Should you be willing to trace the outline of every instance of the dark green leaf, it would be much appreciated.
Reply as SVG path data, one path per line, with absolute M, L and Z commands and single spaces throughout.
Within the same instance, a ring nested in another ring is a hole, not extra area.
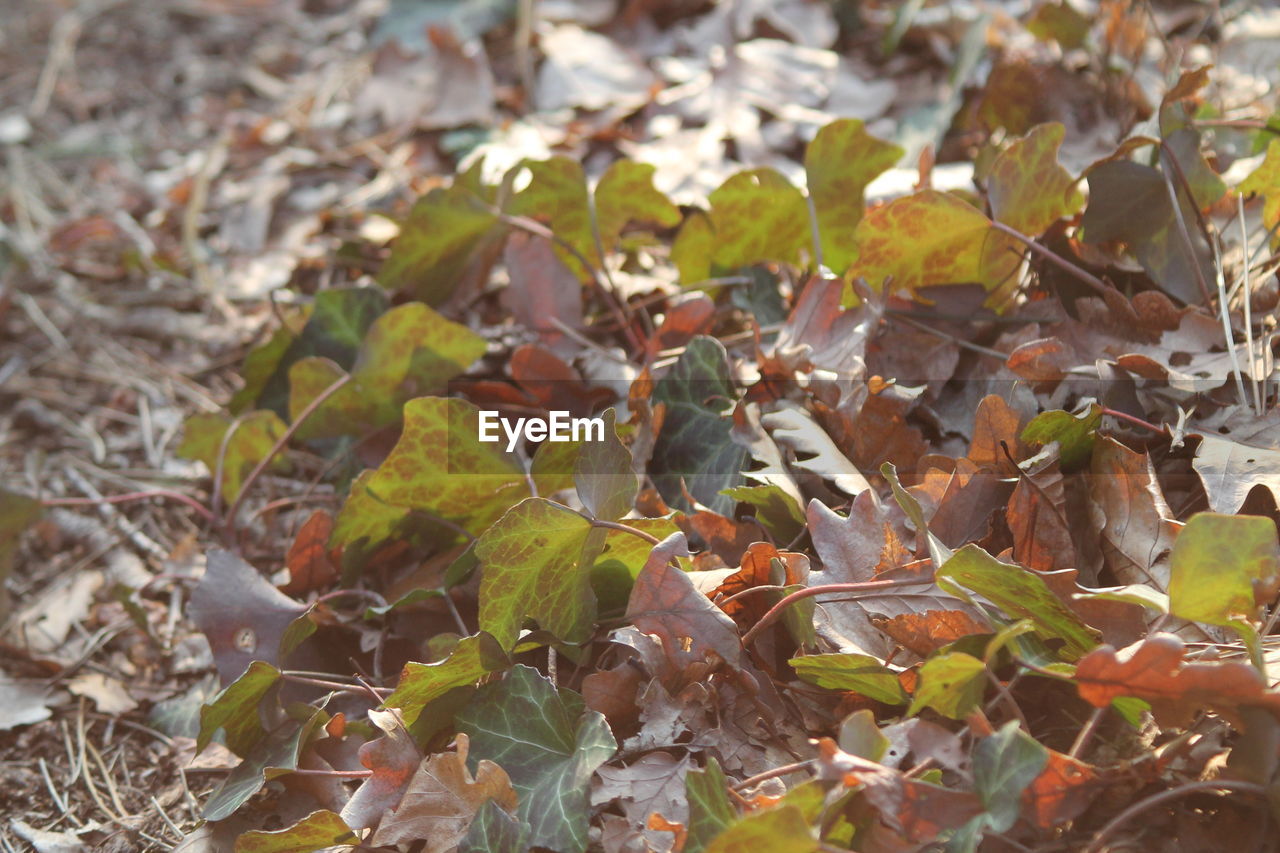
M 468 707 L 457 716 L 457 728 L 471 737 L 470 765 L 482 758 L 495 762 L 507 772 L 519 797 L 517 816 L 530 825 L 529 843 L 569 853 L 579 853 L 586 849 L 589 818 L 588 786 L 593 772 L 616 752 L 616 744 L 603 715 L 587 709 L 581 697 L 572 691 L 558 689 L 531 667 L 517 666 L 502 680 L 481 687 Z
M 506 851 L 522 851 L 528 848 L 530 828 L 527 822 L 518 819 L 506 812 L 495 800 L 489 799 L 481 806 L 469 828 L 466 836 L 458 848 L 457 853 L 506 853 Z
M 1023 793 L 1037 777 L 1048 762 L 1049 754 L 1047 749 L 1021 730 L 1017 720 L 1011 720 L 993 734 L 981 740 L 974 749 L 972 758 L 975 788 L 987 811 L 989 824 L 997 832 L 1004 832 L 1010 829 L 1018 818 Z
M 265 695 L 279 680 L 281 671 L 263 661 L 253 661 L 243 674 L 225 689 L 210 703 L 202 707 L 200 713 L 200 728 L 196 745 L 197 752 L 202 751 L 219 728 L 225 731 L 226 745 L 235 754 L 245 757 L 265 734 L 261 721 L 259 705 Z

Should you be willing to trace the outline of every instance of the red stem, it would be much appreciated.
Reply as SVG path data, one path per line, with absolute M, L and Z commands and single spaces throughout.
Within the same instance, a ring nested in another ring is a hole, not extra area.
M 1162 428 L 1142 419 L 1124 412 L 1104 407 L 1102 413 L 1133 424 L 1139 426 L 1159 435 L 1166 435 L 1166 431 Z
M 158 489 L 153 490 L 134 492 L 97 499 L 93 498 L 56 498 L 44 499 L 40 502 L 45 506 L 84 506 L 121 503 L 152 498 L 166 498 L 180 502 L 192 509 L 208 522 L 218 524 L 218 519 L 213 512 L 198 501 L 190 496 L 171 490 Z

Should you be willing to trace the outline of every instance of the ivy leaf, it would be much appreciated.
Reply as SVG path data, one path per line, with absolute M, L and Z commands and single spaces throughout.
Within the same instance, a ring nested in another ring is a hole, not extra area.
M 680 224 L 680 211 L 665 195 L 654 187 L 653 182 L 656 167 L 650 164 L 626 160 L 616 160 L 601 177 L 594 192 L 598 228 L 605 252 L 615 247 L 625 227 L 634 222 L 651 223 L 666 229 Z
M 1062 640 L 1063 654 L 1072 660 L 1097 646 L 1097 632 L 1086 624 L 1054 594 L 1041 578 L 1027 569 L 997 560 L 980 547 L 971 543 L 958 550 L 935 574 L 940 587 L 954 592 L 956 585 L 971 590 L 989 600 L 1011 617 L 1030 619 L 1045 640 Z
M 404 403 L 414 397 L 443 391 L 447 382 L 457 376 L 485 352 L 485 340 L 464 326 L 448 320 L 424 304 L 413 302 L 391 309 L 374 321 L 363 340 L 351 371 L 352 381 L 333 394 L 295 431 L 300 440 L 372 431 L 399 422 Z M 299 361 L 290 369 L 290 419 L 295 422 L 299 414 L 318 394 L 343 375 L 337 365 L 317 357 Z
M 257 410 L 234 420 L 220 413 L 199 413 L 189 417 L 184 426 L 184 437 L 176 452 L 179 457 L 204 462 L 212 475 L 217 476 L 220 455 L 222 459 L 221 491 L 225 501 L 232 504 L 239 495 L 242 483 L 255 466 L 270 453 L 288 427 L 273 411 Z M 282 454 L 272 460 L 271 470 L 288 471 L 289 460 Z M 227 437 L 228 430 L 234 429 L 234 433 Z
M 738 815 L 728 796 L 729 782 L 714 756 L 707 756 L 705 769 L 688 771 L 685 778 L 685 788 L 689 811 L 685 845 L 682 853 L 701 853 L 712 840 L 737 820 Z
M 244 833 L 237 838 L 234 847 L 235 853 L 310 853 L 336 846 L 357 844 L 359 840 L 338 814 L 327 810 L 316 810 L 288 828 L 272 831 L 257 830 Z
M 412 662 L 406 663 L 393 693 L 384 700 L 383 707 L 399 709 L 405 726 L 412 727 L 425 706 L 457 687 L 473 684 L 486 674 L 504 669 L 510 665 L 510 661 L 500 644 L 489 633 L 481 632 L 461 639 L 446 659 L 430 664 Z
M 302 750 L 316 730 L 329 720 L 329 714 L 316 710 L 302 725 L 288 720 L 267 736 L 231 773 L 204 804 L 203 818 L 210 821 L 221 820 L 231 815 L 260 789 L 267 780 L 287 773 L 296 768 Z
M 1017 720 L 1011 720 L 993 734 L 979 741 L 974 750 L 972 759 L 975 788 L 986 809 L 988 824 L 997 832 L 1006 832 L 1017 822 L 1024 791 L 1033 783 L 1047 764 L 1049 757 L 1048 750 L 1021 730 Z
M 1262 223 L 1267 229 L 1274 229 L 1280 222 L 1280 139 L 1274 139 L 1268 144 L 1263 162 L 1236 188 L 1238 192 L 1244 194 L 1258 194 L 1263 196 L 1264 200 Z M 1280 237 L 1273 237 L 1271 245 L 1275 246 Z
M 225 730 L 226 746 L 237 755 L 245 757 L 265 734 L 261 721 L 259 706 L 264 696 L 279 680 L 281 673 L 276 667 L 261 661 L 253 661 L 242 675 L 229 685 L 211 702 L 200 708 L 200 728 L 196 744 L 196 752 L 203 751 L 219 728 Z
M 1084 204 L 1084 198 L 1070 174 L 1058 163 L 1057 154 L 1065 134 L 1065 127 L 1060 122 L 1037 125 L 1024 137 L 1015 141 L 995 158 L 988 179 L 988 192 L 993 218 L 1026 235 L 1038 236 L 1057 220 L 1076 214 Z
M 755 853 L 802 853 L 821 850 L 820 845 L 814 837 L 803 812 L 797 805 L 785 805 L 750 814 L 736 821 L 704 848 L 709 853 L 735 853 L 749 849 Z
M 1259 597 L 1267 601 L 1272 597 L 1280 575 L 1280 547 L 1276 543 L 1275 525 L 1270 519 L 1259 516 L 1236 516 L 1199 512 L 1190 519 L 1177 535 L 1170 557 L 1169 610 L 1175 615 L 1189 620 L 1218 625 L 1246 624 L 1257 614 Z
M 1055 440 L 1059 445 L 1059 460 L 1064 471 L 1072 471 L 1086 464 L 1091 456 L 1097 429 L 1102 419 L 1102 409 L 1094 403 L 1083 412 L 1075 415 L 1063 410 L 1049 410 L 1036 415 L 1021 432 L 1021 440 L 1029 444 L 1043 446 Z
M 952 719 L 961 719 L 981 703 L 986 685 L 986 666 L 983 661 L 963 652 L 953 652 L 932 657 L 923 664 L 919 671 L 919 683 L 908 711 L 908 715 L 914 715 L 924 708 L 929 707 Z
M 739 483 L 748 451 L 732 439 L 732 421 L 724 414 L 736 401 L 726 350 L 717 339 L 699 335 L 693 339 L 667 374 L 654 387 L 652 402 L 666 404 L 666 413 L 654 447 L 649 472 L 656 487 L 669 504 L 690 508 L 682 495 L 681 481 L 696 500 L 722 515 L 733 511 L 733 501 L 720 492 Z
M 952 194 L 931 190 L 925 190 L 868 210 L 857 231 L 858 259 L 854 269 L 877 291 L 891 277 L 891 290 L 913 291 L 930 285 L 977 282 L 984 283 L 983 248 L 990 231 L 990 222 L 981 211 Z
M 737 501 L 755 507 L 755 517 L 778 542 L 792 542 L 806 526 L 805 514 L 793 496 L 777 484 L 740 486 L 723 490 L 723 494 Z
M 615 428 L 615 410 L 611 407 L 603 415 L 605 423 L 603 441 L 585 442 L 574 465 L 573 478 L 578 495 L 584 506 L 595 518 L 609 520 L 619 519 L 632 509 L 638 490 L 638 481 L 632 466 L 632 455 L 618 437 Z
M 341 549 L 343 568 L 363 565 L 365 558 L 380 546 L 400 533 L 411 512 L 406 507 L 396 506 L 379 499 L 369 490 L 368 485 L 375 473 L 372 469 L 360 473 L 350 486 L 347 497 L 335 519 L 328 543 L 328 549 Z
M 404 408 L 404 427 L 399 441 L 365 486 L 384 503 L 415 510 L 456 523 L 475 534 L 483 530 L 529 491 L 524 472 L 517 459 L 503 451 L 501 442 L 479 442 L 479 408 L 458 398 L 424 397 L 409 401 Z
M 802 680 L 829 689 L 855 692 L 884 703 L 894 705 L 907 704 L 908 698 L 900 683 L 897 674 L 872 656 L 852 653 L 835 653 L 800 656 L 788 661 Z
M 530 824 L 515 817 L 501 807 L 496 800 L 489 799 L 481 806 L 469 828 L 467 834 L 458 848 L 458 853 L 494 853 L 494 851 L 518 851 L 527 849 L 529 845 Z
M 474 181 L 462 175 L 450 187 L 433 189 L 415 203 L 378 275 L 378 282 L 388 290 L 404 292 L 429 305 L 440 305 L 452 294 L 460 280 L 480 277 L 496 258 L 505 229 L 498 217 L 485 206 L 492 202 L 494 193 L 486 188 L 477 193 Z
M 852 237 L 864 213 L 866 187 L 877 176 L 890 168 L 902 158 L 903 149 L 867 134 L 861 119 L 841 119 L 825 125 L 808 145 L 804 160 L 809 194 L 815 209 L 825 266 L 841 275 L 857 258 L 857 249 Z
M 715 246 L 715 231 L 710 217 L 704 212 L 695 210 L 686 217 L 671 247 L 670 257 L 678 272 L 681 285 L 687 288 L 711 278 L 711 264 Z
M 602 714 L 587 709 L 580 695 L 557 687 L 531 667 L 517 666 L 503 680 L 480 687 L 470 705 L 457 716 L 457 729 L 471 737 L 473 759 L 493 761 L 506 771 L 519 798 L 518 817 L 530 825 L 529 844 L 572 853 L 586 850 L 589 819 L 588 787 L 593 772 L 616 753 L 616 743 Z
M 708 196 L 715 246 L 712 264 L 728 270 L 766 261 L 798 263 L 801 250 L 811 245 L 808 205 L 802 193 L 777 171 L 767 168 L 741 171 L 730 177 Z
M 296 362 L 313 357 L 328 359 L 343 369 L 351 368 L 368 328 L 388 307 L 387 295 L 377 287 L 327 289 L 319 292 L 307 310 L 299 332 L 292 332 L 287 324 L 275 332 L 270 340 L 250 354 L 243 369 L 245 385 L 232 399 L 228 409 L 234 414 L 241 414 L 255 405 L 286 417 L 290 391 L 289 371 Z
M 590 586 L 590 568 L 604 540 L 589 542 L 593 528 L 590 521 L 564 506 L 542 498 L 528 498 L 511 509 L 476 541 L 475 552 L 482 565 L 479 617 L 480 627 L 493 635 L 505 650 L 513 647 L 525 618 L 535 619 L 540 627 L 566 642 L 578 644 L 587 638 L 596 613 L 596 602 Z

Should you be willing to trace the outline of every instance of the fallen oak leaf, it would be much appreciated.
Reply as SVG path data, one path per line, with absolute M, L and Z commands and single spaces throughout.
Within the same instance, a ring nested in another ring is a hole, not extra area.
M 468 735 L 458 733 L 456 752 L 441 753 L 424 759 L 408 784 L 398 805 L 382 818 L 372 838 L 373 845 L 388 845 L 425 839 L 424 853 L 441 853 L 454 849 L 466 836 L 480 807 L 487 801 L 494 801 L 509 813 L 515 811 L 517 798 L 507 773 L 499 766 L 488 760 L 479 760 L 474 776 L 467 770 Z
M 1212 707 L 1238 723 L 1240 706 L 1261 706 L 1280 717 L 1280 694 L 1268 693 L 1263 678 L 1255 668 L 1242 661 L 1184 662 L 1185 644 L 1173 634 L 1157 633 L 1118 652 L 1113 647 L 1105 645 L 1084 656 L 1077 664 L 1074 677 L 1080 697 L 1096 707 L 1107 707 L 1117 697 L 1133 697 L 1147 701 L 1158 723 L 1167 726 L 1186 726 L 1202 708 Z

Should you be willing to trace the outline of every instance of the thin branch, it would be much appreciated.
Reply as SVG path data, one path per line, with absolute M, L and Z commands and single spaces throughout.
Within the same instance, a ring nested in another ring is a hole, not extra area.
M 1093 288 L 1096 292 L 1105 297 L 1113 288 L 1107 286 L 1103 281 L 1082 268 L 1053 252 L 1035 240 L 1000 222 L 992 220 L 991 224 L 993 228 L 1020 241 L 1032 251 L 1070 275 Z
M 1093 736 L 1096 732 L 1108 708 L 1103 706 L 1094 709 L 1093 713 L 1074 741 L 1067 755 L 1072 758 L 1079 759 Z
M 787 595 L 775 604 L 742 638 L 742 647 L 749 647 L 752 642 L 761 632 L 779 619 L 786 608 L 795 602 L 811 597 L 828 593 L 852 593 L 871 592 L 898 587 L 916 585 L 927 582 L 931 579 L 907 579 L 828 584 L 809 587 Z
M 1175 799 L 1194 793 L 1210 791 L 1235 791 L 1252 794 L 1261 798 L 1266 798 L 1267 790 L 1264 786 L 1256 783 L 1239 780 L 1219 779 L 1188 783 L 1181 786 L 1166 790 L 1136 803 L 1123 811 L 1096 833 L 1084 853 L 1102 853 L 1106 848 L 1106 844 L 1119 828 L 1141 813 Z
M 211 524 L 217 525 L 220 521 L 213 512 L 198 501 L 190 496 L 174 491 L 162 489 L 157 489 L 104 497 L 100 499 L 88 498 L 52 498 L 40 500 L 43 506 L 95 506 L 102 503 L 113 504 L 153 498 L 164 498 L 181 502 L 190 508 Z
M 370 689 L 381 698 L 391 695 L 392 689 L 370 687 L 366 685 L 358 686 L 324 679 L 298 675 L 286 671 L 281 673 L 280 678 L 287 681 L 323 688 L 332 691 L 350 693 L 368 698 Z
M 264 458 L 260 460 L 241 485 L 239 493 L 227 513 L 224 523 L 229 539 L 234 543 L 237 515 L 252 486 L 278 454 L 288 443 L 297 431 L 320 406 L 352 379 L 348 372 L 315 396 L 295 418 Z
M 773 768 L 754 775 L 732 785 L 732 790 L 739 791 L 747 789 L 761 782 L 774 778 L 805 770 L 813 763 L 813 759 L 801 761 Z

